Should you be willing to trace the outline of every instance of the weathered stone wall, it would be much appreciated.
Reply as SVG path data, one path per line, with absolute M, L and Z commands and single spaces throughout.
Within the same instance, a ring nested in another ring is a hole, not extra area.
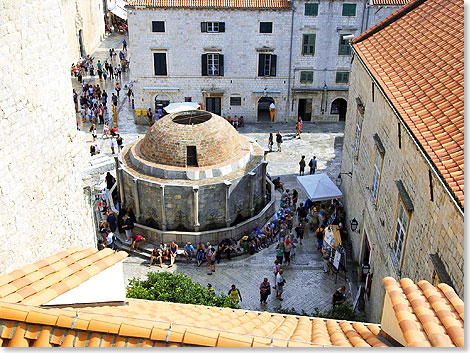
M 83 47 L 87 55 L 91 54 L 97 47 L 104 36 L 105 31 L 103 1 L 99 0 L 61 0 L 60 2 L 63 19 L 67 48 L 65 53 L 67 57 L 69 65 L 76 61 L 80 57 L 79 34 L 81 30 Z
M 444 264 L 455 290 L 461 298 L 464 294 L 463 274 L 464 258 L 464 219 L 437 178 L 432 173 L 433 201 L 430 200 L 430 192 L 428 172 L 430 168 L 406 131 L 401 126 L 401 148 L 399 148 L 398 120 L 385 99 L 375 87 L 374 103 L 372 99 L 372 82 L 359 60 L 355 57 L 348 101 L 353 102 L 359 96 L 365 104 L 365 109 L 358 158 L 354 157 L 353 149 L 357 109 L 355 104 L 348 107 L 343 149 L 342 172 L 354 171 L 352 179 L 344 177 L 342 187 L 348 219 L 357 218 L 360 226 L 360 233 L 350 233 L 353 244 L 354 259 L 360 264 L 364 253 L 364 238 L 366 233 L 371 247 L 370 263 L 373 276 L 370 300 L 366 300 L 368 319 L 379 323 L 385 291 L 381 279 L 386 276 L 391 276 L 397 279 L 409 276 L 415 283 L 422 279 L 432 281 L 434 267 L 429 254 L 437 253 Z M 395 180 L 401 180 L 414 206 L 414 211 L 410 213 L 407 233 L 401 261 L 398 266 L 394 263 L 391 248 L 394 238 L 399 201 L 399 193 Z M 370 191 L 376 147 L 373 137 L 376 132 L 382 141 L 385 151 L 377 199 L 373 200 Z
M 247 174 L 240 178 L 230 180 L 228 207 L 229 222 L 226 221 L 226 185 L 223 181 L 211 184 L 209 180 L 205 185 L 200 185 L 197 192 L 198 204 L 198 216 L 199 228 L 195 223 L 194 191 L 192 185 L 178 185 L 176 181 L 169 183 L 159 183 L 138 178 L 137 183 L 138 197 L 136 197 L 136 190 L 134 177 L 125 169 L 122 170 L 122 179 L 125 202 L 124 203 L 125 208 L 131 208 L 136 214 L 138 222 L 154 228 L 160 229 L 186 231 L 203 231 L 222 228 L 252 217 L 266 205 L 263 196 L 263 173 L 265 166 L 262 162 L 252 171 L 254 175 Z M 250 204 L 252 189 L 251 183 L 253 183 L 253 205 Z M 164 189 L 164 203 L 162 203 L 162 185 Z M 162 207 L 164 207 L 164 217 L 163 219 Z
M 0 66 L 0 166 L 2 173 L 0 185 L 0 273 L 5 273 L 34 262 L 72 246 L 94 246 L 95 240 L 91 211 L 86 202 L 80 173 L 86 162 L 86 146 L 77 134 L 74 107 L 71 94 L 72 89 L 67 58 L 64 54 L 67 50 L 64 31 L 64 25 L 59 0 L 29 1 L 6 1 L 0 2 L 0 44 L 2 55 Z

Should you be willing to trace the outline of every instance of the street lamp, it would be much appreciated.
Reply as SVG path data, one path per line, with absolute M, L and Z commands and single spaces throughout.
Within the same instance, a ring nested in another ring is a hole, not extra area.
M 354 233 L 357 230 L 358 226 L 358 222 L 354 217 L 350 222 L 351 229 Z
M 352 178 L 352 172 L 349 172 L 345 173 L 339 173 L 338 177 L 337 177 L 335 182 L 338 187 L 342 184 L 342 180 L 341 175 L 347 175 Z

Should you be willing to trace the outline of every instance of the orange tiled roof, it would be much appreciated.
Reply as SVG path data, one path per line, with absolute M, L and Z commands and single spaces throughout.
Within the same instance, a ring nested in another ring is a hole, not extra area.
M 464 15 L 463 2 L 456 0 L 415 0 L 402 7 L 385 19 L 353 40 L 355 50 L 382 88 L 386 95 L 424 149 L 463 208 L 464 204 Z
M 249 8 L 261 9 L 265 8 L 274 9 L 291 9 L 291 2 L 287 0 L 128 0 L 128 6 L 136 6 L 159 7 L 166 8 L 170 7 L 185 8 Z
M 4 320 L 0 328 L 0 341 L 3 346 L 14 346 L 111 347 L 138 347 L 179 346 L 240 347 L 307 347 L 311 346 L 382 347 L 387 346 L 376 337 L 380 330 L 379 325 L 347 322 L 338 322 L 334 320 L 257 312 L 213 307 L 129 299 L 127 306 L 112 306 L 48 309 L 0 302 L 0 319 Z
M 63 251 L 39 261 L 32 265 L 26 266 L 9 274 L 0 277 L 0 302 L 22 303 L 32 305 L 42 305 L 84 282 L 95 275 L 125 258 L 129 255 L 123 251 L 116 253 L 110 249 L 106 249 L 99 251 L 95 248 L 83 249 L 79 247 L 75 247 Z
M 174 346 L 247 347 L 304 347 L 327 346 L 362 347 L 386 347 L 379 337 L 381 327 L 375 324 L 296 316 L 195 305 L 128 299 L 127 305 L 116 306 L 104 305 L 53 308 L 39 307 L 51 297 L 20 294 L 25 288 L 40 294 L 50 288 L 57 295 L 55 284 L 63 282 L 72 285 L 69 278 L 75 278 L 74 283 L 82 282 L 114 263 L 123 259 L 128 255 L 124 252 L 114 253 L 108 249 L 100 251 L 89 249 L 72 248 L 4 276 L 0 277 L 2 294 L 0 301 L 0 346 L 17 347 L 58 347 L 151 347 Z M 401 288 L 393 278 L 385 278 L 384 282 L 401 328 L 409 346 L 440 346 L 463 345 L 464 304 L 449 286 L 441 284 L 436 289 L 424 280 L 415 285 L 408 279 L 401 280 Z M 64 269 L 70 269 L 70 273 L 61 280 Z
M 404 5 L 408 3 L 413 0 L 373 0 L 373 4 L 376 5 Z
M 392 277 L 387 277 L 383 279 L 387 294 L 390 298 L 394 309 L 396 318 L 401 329 L 408 346 L 419 347 L 464 347 L 464 303 L 449 285 L 442 283 L 435 287 L 428 282 L 423 280 L 415 284 L 408 278 L 401 279 L 399 284 Z

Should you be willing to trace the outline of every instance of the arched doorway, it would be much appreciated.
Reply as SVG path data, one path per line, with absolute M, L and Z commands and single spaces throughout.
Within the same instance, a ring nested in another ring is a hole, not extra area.
M 155 97 L 155 111 L 158 111 L 159 108 L 163 108 L 170 104 L 170 98 L 166 95 L 160 94 Z
M 258 104 L 258 121 L 271 121 L 269 107 L 271 103 L 274 103 L 274 99 L 270 97 L 263 97 L 259 99 Z
M 338 114 L 339 116 L 339 121 L 345 121 L 346 114 L 347 108 L 347 102 L 345 99 L 341 98 L 337 98 L 332 102 L 330 115 L 331 114 Z

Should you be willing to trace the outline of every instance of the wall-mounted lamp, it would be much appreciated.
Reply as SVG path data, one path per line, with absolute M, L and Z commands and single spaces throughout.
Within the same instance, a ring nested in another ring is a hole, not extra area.
M 358 222 L 354 217 L 350 222 L 351 229 L 354 233 L 357 230 L 358 226 Z
M 362 271 L 363 275 L 368 275 L 370 271 L 370 265 L 368 264 L 362 264 Z
M 339 187 L 342 183 L 342 179 L 341 175 L 347 175 L 352 178 L 352 172 L 349 172 L 345 173 L 339 173 L 338 177 L 336 179 L 336 185 Z

